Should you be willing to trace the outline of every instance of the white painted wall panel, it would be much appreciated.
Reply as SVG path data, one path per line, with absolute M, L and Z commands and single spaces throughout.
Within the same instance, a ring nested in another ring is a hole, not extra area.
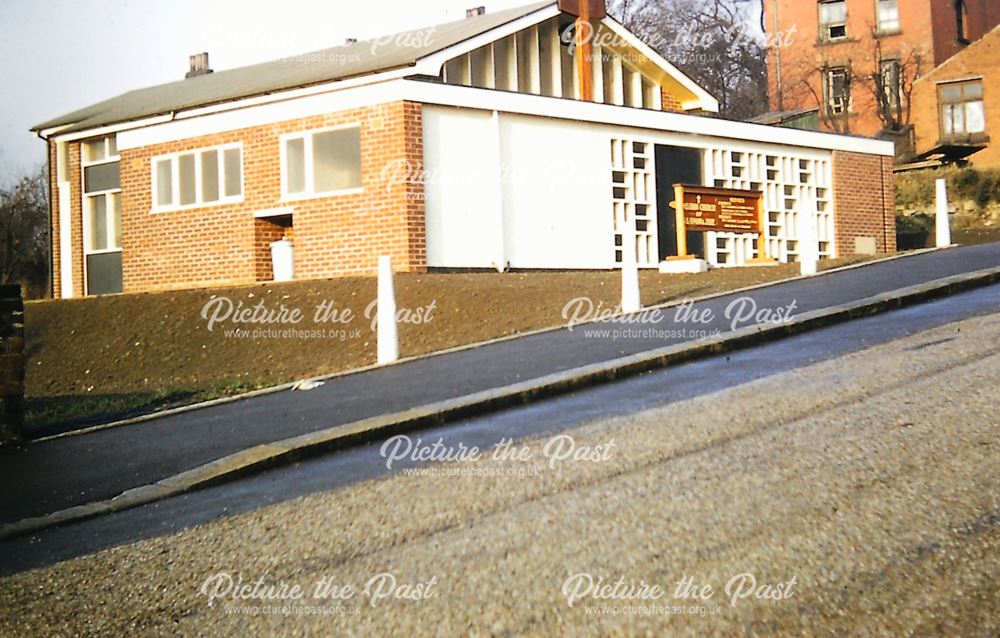
M 613 219 L 611 205 L 610 138 L 597 126 L 521 116 L 504 115 L 501 121 L 504 163 L 507 167 L 504 188 L 504 207 L 507 217 L 507 252 L 511 266 L 519 268 L 608 268 L 613 266 Z
M 499 223 L 499 199 L 497 195 L 497 181 L 500 171 L 495 132 L 491 112 L 444 108 L 426 107 L 423 113 L 424 168 L 427 175 L 425 186 L 427 259 L 429 267 L 493 267 L 501 239 L 497 230 Z

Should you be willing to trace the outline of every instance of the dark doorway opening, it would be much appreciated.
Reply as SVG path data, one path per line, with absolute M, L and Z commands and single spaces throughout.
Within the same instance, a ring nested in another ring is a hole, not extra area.
M 675 210 L 671 207 L 674 197 L 673 185 L 679 183 L 701 185 L 703 180 L 702 151 L 690 148 L 662 145 L 655 145 L 655 161 L 659 258 L 662 262 L 668 257 L 677 255 L 676 226 Z M 705 258 L 705 233 L 697 232 L 687 232 L 687 245 L 689 254 Z

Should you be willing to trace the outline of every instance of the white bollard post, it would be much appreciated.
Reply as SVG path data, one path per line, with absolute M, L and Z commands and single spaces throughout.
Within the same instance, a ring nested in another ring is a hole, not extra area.
M 815 200 L 812 196 L 808 196 L 803 199 L 803 206 L 800 210 L 800 219 L 798 244 L 799 250 L 800 273 L 803 277 L 817 274 L 818 270 L 819 251 L 818 247 L 817 208 Z
M 379 258 L 377 305 L 377 361 L 379 365 L 395 362 L 399 359 L 399 346 L 397 322 L 397 310 L 395 298 L 391 256 L 383 256 Z
M 625 313 L 631 313 L 638 312 L 641 308 L 641 301 L 635 242 L 635 233 L 623 233 L 621 285 L 621 310 Z
M 936 246 L 939 248 L 944 248 L 951 245 L 951 241 L 950 224 L 948 212 L 948 201 L 946 180 L 942 178 L 936 179 Z

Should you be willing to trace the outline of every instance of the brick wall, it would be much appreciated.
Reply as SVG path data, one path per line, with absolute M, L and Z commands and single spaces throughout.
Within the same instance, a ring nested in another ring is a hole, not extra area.
M 920 76 L 924 74 L 967 46 L 958 41 L 954 3 L 950 0 L 898 0 L 901 27 L 898 33 L 881 35 L 876 42 L 872 35 L 872 28 L 877 22 L 875 0 L 847 0 L 847 40 L 826 43 L 819 38 L 819 14 L 816 1 L 790 0 L 764 0 L 764 25 L 770 37 L 777 38 L 781 33 L 784 46 L 767 51 L 769 108 L 774 111 L 817 107 L 823 93 L 819 69 L 828 66 L 850 66 L 856 78 L 852 90 L 853 109 L 850 118 L 850 133 L 875 136 L 883 126 L 876 113 L 877 105 L 868 79 L 874 73 L 879 50 L 882 58 L 909 59 L 911 49 L 921 52 Z M 965 0 L 968 7 L 968 35 L 973 42 L 1000 22 L 1000 4 L 995 0 Z
M 425 271 L 426 265 L 424 210 L 422 185 L 389 183 L 383 168 L 391 162 L 408 161 L 417 171 L 422 168 L 421 106 L 413 103 L 396 102 L 121 151 L 124 292 L 248 283 L 270 276 L 270 267 L 261 266 L 262 245 L 275 235 L 256 223 L 254 211 L 284 207 L 293 208 L 296 278 L 307 279 L 376 272 L 379 255 L 390 254 L 398 271 Z M 289 133 L 355 123 L 360 124 L 363 192 L 288 202 L 281 201 L 279 137 Z M 243 202 L 152 214 L 151 161 L 155 156 L 236 142 L 243 142 L 244 196 Z
M 59 299 L 62 294 L 60 241 L 60 228 L 58 194 L 57 155 L 57 144 L 51 140 L 48 144 L 48 157 L 50 217 L 50 290 L 53 298 Z
M 893 158 L 880 156 L 836 151 L 833 155 L 833 176 L 836 242 L 838 255 L 843 256 L 855 253 L 855 237 L 870 237 L 875 239 L 877 248 L 880 253 L 896 251 L 895 218 L 895 194 L 892 172 Z
M 1000 93 L 997 89 L 1000 84 L 1000 29 L 997 29 L 919 80 L 914 84 L 912 98 L 912 120 L 915 126 L 915 144 L 917 153 L 922 153 L 935 147 L 941 139 L 940 113 L 938 99 L 938 87 L 940 83 L 971 78 L 981 78 L 984 90 L 984 108 L 986 119 L 986 135 L 993 139 L 1000 135 Z M 987 148 L 972 155 L 969 160 L 979 167 L 1000 166 L 1000 146 L 993 144 Z
M 23 328 L 23 306 L 20 287 L 16 285 L 0 285 L 0 445 L 19 442 L 23 426 L 24 368 L 23 351 L 24 347 Z
M 667 93 L 667 92 L 664 88 L 661 93 L 662 110 L 670 112 L 683 112 L 683 107 L 680 101 L 675 97 Z

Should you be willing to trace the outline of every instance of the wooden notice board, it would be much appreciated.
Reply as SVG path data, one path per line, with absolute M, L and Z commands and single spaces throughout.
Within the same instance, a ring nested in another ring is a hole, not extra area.
M 675 209 L 679 258 L 687 258 L 687 246 L 686 235 L 687 231 L 702 232 L 762 233 L 762 229 L 766 228 L 766 214 L 764 203 L 763 192 L 758 191 L 718 188 L 694 185 L 674 184 L 675 198 L 671 205 Z M 767 243 L 762 237 L 758 242 L 758 260 L 767 260 Z

